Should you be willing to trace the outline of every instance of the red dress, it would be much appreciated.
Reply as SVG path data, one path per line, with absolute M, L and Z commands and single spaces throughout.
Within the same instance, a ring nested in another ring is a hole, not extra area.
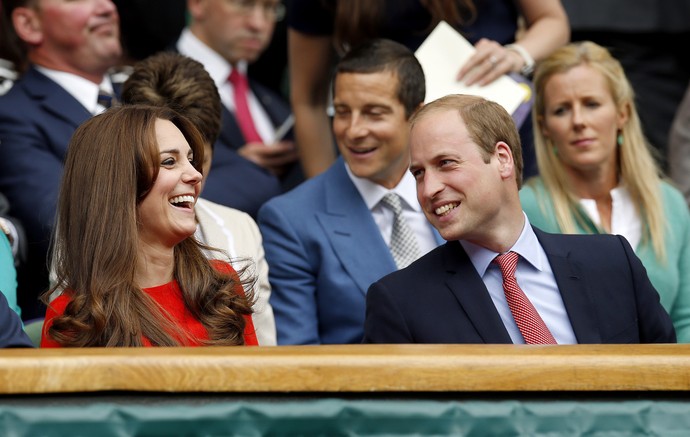
M 169 313 L 173 321 L 185 332 L 189 333 L 192 340 L 186 339 L 178 339 L 186 346 L 200 346 L 202 341 L 208 339 L 208 333 L 202 323 L 191 314 L 184 304 L 181 291 L 176 279 L 166 284 L 142 289 Z M 53 300 L 47 309 L 40 346 L 42 348 L 57 348 L 63 346 L 45 335 L 55 317 L 62 314 L 70 300 L 69 293 L 63 293 Z M 250 316 L 245 315 L 245 327 L 243 335 L 246 346 L 258 346 L 254 326 Z M 214 266 L 220 271 L 235 272 L 228 263 L 214 262 Z M 144 346 L 151 346 L 149 339 L 143 338 Z

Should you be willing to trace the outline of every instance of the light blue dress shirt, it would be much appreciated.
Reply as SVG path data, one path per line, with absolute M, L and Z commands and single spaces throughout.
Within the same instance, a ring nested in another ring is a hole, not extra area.
M 577 340 L 564 305 L 556 280 L 547 257 L 532 228 L 525 214 L 525 223 L 520 236 L 514 246 L 508 251 L 514 251 L 520 255 L 515 276 L 520 287 L 536 309 L 558 344 L 576 344 Z M 499 266 L 491 261 L 499 254 L 483 247 L 461 240 L 462 245 L 485 284 L 493 302 L 514 344 L 525 344 L 524 339 L 516 324 L 507 302 L 503 288 L 503 279 Z

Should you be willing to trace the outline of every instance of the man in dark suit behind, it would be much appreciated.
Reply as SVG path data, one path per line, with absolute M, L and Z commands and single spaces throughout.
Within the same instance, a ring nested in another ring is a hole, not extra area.
M 191 23 L 182 32 L 175 46 L 175 50 L 201 63 L 216 83 L 222 102 L 222 130 L 214 148 L 214 159 L 204 190 L 205 197 L 214 202 L 242 210 L 255 217 L 260 206 L 268 199 L 295 186 L 304 179 L 297 161 L 297 151 L 290 137 L 275 139 L 274 132 L 290 115 L 290 107 L 279 94 L 247 77 L 247 65 L 257 59 L 270 43 L 276 20 L 282 17 L 285 9 L 280 0 L 264 0 L 257 2 L 218 0 L 186 0 Z M 256 136 L 249 137 L 239 122 L 236 98 L 239 93 L 235 84 L 229 77 L 238 74 L 248 81 L 247 101 Z
M 427 218 L 448 242 L 404 269 L 384 277 L 368 288 L 364 343 L 543 343 L 525 340 L 531 337 L 530 329 L 517 322 L 504 289 L 501 270 L 494 260 L 498 255 L 514 252 L 518 254 L 516 280 L 553 339 L 560 344 L 589 343 L 674 343 L 676 339 L 674 328 L 642 266 L 629 244 L 623 237 L 610 235 L 558 235 L 545 233 L 531 226 L 521 208 L 518 192 L 522 182 L 522 160 L 519 136 L 510 116 L 500 105 L 475 96 L 451 95 L 426 105 L 410 120 L 411 172 L 416 180 L 418 199 Z
M 11 206 L 9 213 L 21 221 L 28 239 L 28 259 L 19 269 L 18 300 L 25 320 L 42 317 L 45 311 L 38 303 L 37 295 L 48 288 L 47 254 L 66 149 L 71 135 L 80 124 L 105 108 L 98 98 L 101 90 L 112 93 L 114 88 L 107 71 L 120 60 L 119 20 L 116 8 L 110 0 L 88 1 L 12 0 L 3 2 L 3 23 L 11 23 L 28 56 L 29 68 L 7 93 L 0 97 L 0 147 L 2 154 L 0 161 L 0 191 L 7 196 Z

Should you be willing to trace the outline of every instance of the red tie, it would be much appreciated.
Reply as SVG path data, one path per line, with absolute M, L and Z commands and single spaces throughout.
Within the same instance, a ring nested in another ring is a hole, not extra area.
M 263 143 L 263 140 L 256 130 L 249 108 L 247 96 L 249 87 L 247 78 L 235 68 L 234 68 L 228 78 L 233 87 L 234 93 L 235 115 L 243 135 L 247 143 L 254 142 Z
M 538 313 L 530 301 L 518 285 L 515 275 L 519 255 L 513 251 L 497 256 L 494 260 L 499 266 L 501 270 L 503 278 L 503 286 L 506 298 L 509 306 L 517 325 L 527 344 L 557 344 L 554 338 Z

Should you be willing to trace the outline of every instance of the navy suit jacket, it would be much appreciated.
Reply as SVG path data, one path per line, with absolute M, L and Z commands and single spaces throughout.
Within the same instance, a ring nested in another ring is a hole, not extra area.
M 17 314 L 10 307 L 4 295 L 0 292 L 0 348 L 27 347 L 34 347 L 32 341 L 23 329 L 21 320 Z
M 35 69 L 31 67 L 6 95 L 0 96 L 0 183 L 0 190 L 8 199 L 11 207 L 10 214 L 22 222 L 28 241 L 28 255 L 26 265 L 18 272 L 20 276 L 18 298 L 25 318 L 32 318 L 42 316 L 36 300 L 38 294 L 48 286 L 46 260 L 50 235 L 52 229 L 65 155 L 70 138 L 77 127 L 93 115 L 62 87 Z
M 220 136 L 214 146 L 214 152 L 212 166 L 206 181 L 203 194 L 205 198 L 214 202 L 241 210 L 256 218 L 259 207 L 271 198 L 283 192 L 280 179 L 265 169 L 239 155 L 236 151 L 247 143 L 238 125 L 234 114 L 222 105 L 222 124 Z M 267 88 L 260 85 L 254 81 L 250 80 L 250 86 L 269 116 L 274 126 L 280 125 L 290 114 L 290 107 L 276 94 Z
M 436 249 L 401 271 L 393 273 L 372 284 L 367 295 L 364 343 L 513 343 L 483 282 L 460 243 L 452 241 Z M 533 228 L 549 260 L 578 343 L 602 344 L 607 343 L 676 343 L 676 338 L 671 319 L 660 303 L 658 294 L 649 281 L 645 269 L 627 241 L 622 236 L 604 235 L 565 235 L 549 234 Z
M 262 234 L 272 290 L 270 301 L 274 311 L 279 344 L 341 344 L 362 342 L 366 292 L 369 285 L 384 275 L 396 270 L 395 262 L 367 206 L 347 174 L 343 159 L 339 158 L 326 172 L 305 182 L 297 188 L 266 203 L 259 211 L 258 222 Z M 434 230 L 438 245 L 444 242 Z
M 207 175 L 203 193 L 203 197 L 210 201 L 241 210 L 256 218 L 259 209 L 267 200 L 280 194 L 284 191 L 283 186 L 279 178 L 266 169 L 241 156 L 236 151 L 247 143 L 233 113 L 222 104 L 221 122 L 221 132 L 214 146 L 214 151 L 211 169 Z M 292 113 L 289 105 L 277 93 L 249 78 L 249 86 L 268 115 L 274 126 L 278 126 Z M 167 49 L 179 53 L 177 43 Z

